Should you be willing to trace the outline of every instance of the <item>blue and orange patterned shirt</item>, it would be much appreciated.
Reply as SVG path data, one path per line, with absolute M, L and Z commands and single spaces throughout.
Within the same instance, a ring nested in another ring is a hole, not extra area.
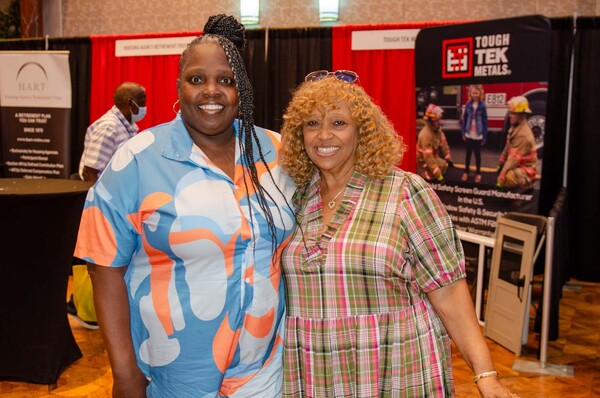
M 272 242 L 267 220 L 259 205 L 249 177 L 241 165 L 240 150 L 236 144 L 236 166 L 233 180 L 211 162 L 193 142 L 179 115 L 172 121 L 144 131 L 128 141 L 118 150 L 94 187 L 89 191 L 82 217 L 75 256 L 97 265 L 115 267 L 128 266 L 125 276 L 129 297 L 132 336 L 139 366 L 150 380 L 148 396 L 175 397 L 257 396 L 272 397 L 280 396 L 281 382 L 283 318 L 285 310 L 278 256 L 272 257 Z M 279 145 L 279 134 L 256 127 L 256 132 L 272 178 L 258 157 L 256 142 L 254 150 L 260 183 L 268 192 L 268 201 L 279 242 L 286 242 L 294 226 L 293 213 L 289 206 L 294 189 L 292 181 L 277 164 Z

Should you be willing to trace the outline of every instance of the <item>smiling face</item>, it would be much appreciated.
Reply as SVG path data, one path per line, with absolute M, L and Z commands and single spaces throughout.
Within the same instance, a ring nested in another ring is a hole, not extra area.
M 344 102 L 336 109 L 327 110 L 324 116 L 318 109 L 314 109 L 303 125 L 303 137 L 305 150 L 309 158 L 321 171 L 334 177 L 342 178 L 353 172 L 356 160 L 356 151 L 358 143 L 358 128 L 352 118 L 348 104 Z
M 233 73 L 223 49 L 217 43 L 201 43 L 191 48 L 177 81 L 177 86 L 182 118 L 194 141 L 218 138 L 229 139 L 234 132 L 233 121 L 238 115 L 239 101 Z
M 474 101 L 475 102 L 480 100 L 481 98 L 481 91 L 476 87 L 471 87 L 469 91 L 470 96 L 472 101 Z

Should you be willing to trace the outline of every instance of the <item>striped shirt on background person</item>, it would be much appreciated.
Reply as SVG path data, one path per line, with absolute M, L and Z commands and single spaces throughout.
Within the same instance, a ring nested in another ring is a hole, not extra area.
M 114 104 L 106 113 L 90 125 L 86 131 L 84 146 L 84 150 L 80 161 L 79 170 L 80 177 L 83 178 L 82 174 L 84 166 L 103 171 L 119 146 L 124 142 L 136 135 L 139 130 L 138 126 L 134 122 L 130 123 Z

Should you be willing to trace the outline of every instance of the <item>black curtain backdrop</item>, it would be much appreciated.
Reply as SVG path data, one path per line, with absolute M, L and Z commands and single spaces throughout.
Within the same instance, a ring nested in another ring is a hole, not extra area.
M 553 208 L 555 202 L 563 185 L 566 141 L 566 134 L 568 119 L 569 86 L 571 55 L 574 40 L 573 33 L 573 17 L 551 19 L 552 31 L 550 72 L 544 143 L 544 159 L 539 204 L 539 214 L 548 216 Z M 560 284 L 555 291 L 560 294 L 562 285 L 568 278 L 567 265 L 563 258 L 553 258 L 554 280 Z M 561 245 L 564 252 L 568 252 L 566 235 L 564 235 L 568 230 L 568 218 L 564 216 L 563 223 L 565 227 L 556 232 L 555 245 Z M 534 273 L 540 274 L 544 273 L 545 256 L 541 254 L 535 264 Z
M 272 29 L 268 31 L 268 43 L 267 68 L 265 78 L 266 88 L 263 95 L 266 101 L 265 118 L 268 127 L 279 132 L 282 122 L 282 116 L 291 97 L 292 90 L 300 83 L 309 72 L 321 69 L 331 70 L 332 60 L 331 28 L 325 27 L 323 28 L 284 29 Z
M 292 89 L 302 82 L 305 75 L 314 70 L 323 69 L 330 70 L 332 61 L 331 50 L 331 27 L 320 28 L 252 30 L 246 30 L 247 44 L 243 54 L 246 63 L 246 67 L 255 92 L 255 124 L 278 132 L 281 127 L 283 113 L 291 96 Z
M 549 88 L 548 94 L 544 146 L 544 159 L 542 179 L 540 190 L 539 211 L 540 215 L 548 215 L 561 188 L 563 183 L 566 138 L 569 78 L 571 54 L 573 46 L 573 17 L 551 19 L 552 31 Z
M 564 215 L 565 210 L 562 205 L 563 197 L 558 211 L 554 206 L 563 184 L 566 138 L 568 99 L 571 52 L 573 48 L 573 18 L 551 19 L 552 33 L 549 87 L 548 94 L 544 144 L 544 159 L 538 213 L 545 216 L 553 215 L 556 219 L 553 262 L 553 273 L 551 291 L 550 314 L 548 339 L 553 340 L 558 339 L 559 327 L 559 302 L 562 295 L 562 287 L 567 278 L 567 264 L 566 259 L 562 254 L 566 252 L 568 220 Z M 545 250 L 539 256 L 534 266 L 534 275 L 543 274 L 545 269 Z M 542 306 L 540 303 L 535 320 L 535 329 L 538 333 L 541 329 Z
M 267 124 L 265 116 L 265 108 L 270 102 L 266 99 L 264 94 L 267 80 L 267 69 L 265 59 L 265 29 L 254 29 L 252 30 L 246 30 L 246 37 L 247 41 L 246 46 L 242 54 L 250 81 L 254 91 L 254 121 L 256 125 L 267 128 L 273 128 Z
M 66 50 L 70 51 L 69 58 L 69 63 L 71 80 L 72 98 L 71 127 L 71 157 L 70 172 L 77 172 L 81 155 L 83 151 L 85 132 L 89 124 L 90 75 L 91 71 L 91 43 L 89 38 L 49 38 L 47 50 L 45 39 L 5 40 L 0 40 L 0 51 L 62 51 Z M 0 158 L 1 169 L 0 174 L 3 178 L 4 163 Z
M 567 181 L 568 191 L 567 211 L 570 222 L 568 235 L 569 261 L 570 276 L 586 281 L 600 281 L 597 257 L 597 233 L 600 222 L 600 212 L 597 207 L 600 196 L 600 164 L 599 157 L 600 139 L 598 114 L 600 107 L 599 103 L 600 83 L 600 17 L 585 17 L 576 19 L 577 25 L 574 47 L 575 55 L 573 98 L 569 155 L 568 161 L 569 165 Z

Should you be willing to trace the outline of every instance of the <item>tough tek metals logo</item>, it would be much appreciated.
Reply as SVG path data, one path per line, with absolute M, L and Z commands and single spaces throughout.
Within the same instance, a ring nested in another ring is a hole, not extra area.
M 460 78 L 493 76 L 505 76 L 511 74 L 507 52 L 510 42 L 510 33 L 487 35 L 445 40 L 442 41 L 442 78 Z

